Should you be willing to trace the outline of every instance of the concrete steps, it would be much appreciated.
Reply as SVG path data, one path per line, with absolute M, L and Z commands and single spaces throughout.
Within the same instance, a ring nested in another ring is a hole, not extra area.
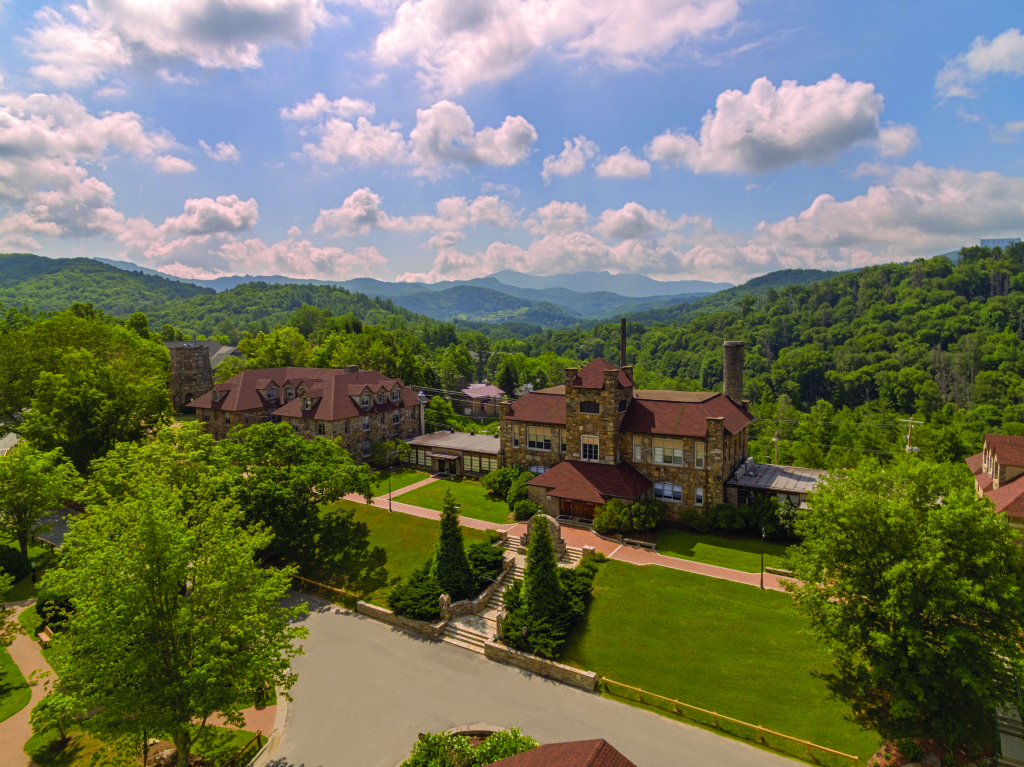
M 461 647 L 479 654 L 484 654 L 484 644 L 490 637 L 481 634 L 456 621 L 450 621 L 445 628 L 443 639 L 444 641 Z

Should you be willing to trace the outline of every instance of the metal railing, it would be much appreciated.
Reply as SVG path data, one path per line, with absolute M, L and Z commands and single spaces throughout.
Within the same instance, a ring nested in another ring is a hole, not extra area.
M 783 734 L 758 725 L 751 724 L 719 713 L 688 704 L 612 680 L 603 676 L 600 680 L 609 694 L 616 695 L 609 685 L 625 689 L 636 693 L 636 702 L 645 705 L 653 705 L 646 702 L 644 698 L 660 701 L 671 705 L 673 714 L 685 716 L 687 712 L 699 713 L 711 719 L 713 727 L 718 728 L 721 720 L 756 732 L 756 741 L 770 747 L 764 736 L 777 738 L 806 749 L 807 758 L 815 762 L 814 751 L 848 760 L 855 765 L 859 765 L 859 756 L 851 755 L 808 741 Z M 619 695 L 620 698 L 632 699 L 626 695 Z M 654 706 L 662 710 L 660 706 Z
M 261 747 L 262 733 L 261 731 L 257 731 L 253 738 L 248 741 L 235 755 L 220 767 L 232 767 L 249 749 L 255 741 L 258 752 Z

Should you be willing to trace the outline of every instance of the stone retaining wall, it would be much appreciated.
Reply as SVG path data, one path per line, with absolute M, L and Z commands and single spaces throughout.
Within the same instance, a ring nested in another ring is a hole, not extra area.
M 596 690 L 598 678 L 596 673 L 575 668 L 528 654 L 519 652 L 495 642 L 489 641 L 484 643 L 484 655 L 489 659 L 526 670 L 591 692 Z
M 417 620 L 395 615 L 391 610 L 364 602 L 359 600 L 357 607 L 358 613 L 393 626 L 434 639 L 438 639 L 443 635 L 447 620 L 443 620 L 433 623 Z
M 442 608 L 441 615 L 445 620 L 465 615 L 476 614 L 485 607 L 494 592 L 505 580 L 515 560 L 513 555 L 506 553 L 501 566 L 501 571 L 497 579 L 491 582 L 489 586 L 475 598 L 471 600 L 464 600 L 452 603 L 448 609 Z

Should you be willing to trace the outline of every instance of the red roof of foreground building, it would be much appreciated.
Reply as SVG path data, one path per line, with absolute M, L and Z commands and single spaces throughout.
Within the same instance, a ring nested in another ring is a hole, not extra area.
M 638 767 L 629 760 L 603 739 L 597 739 L 544 745 L 494 763 L 495 767 Z
M 1000 465 L 1007 466 L 1024 467 L 1024 436 L 986 434 L 984 440 L 985 449 L 993 451 L 997 461 Z
M 528 481 L 528 485 L 544 488 L 549 496 L 598 504 L 602 504 L 608 496 L 631 499 L 645 493 L 653 484 L 626 462 L 613 465 L 566 460 Z
M 617 380 L 620 387 L 632 387 L 633 383 L 625 372 L 601 358 L 597 358 L 579 369 L 572 383 L 574 388 L 597 389 L 604 389 L 604 371 L 613 370 L 619 370 Z
M 222 383 L 215 385 L 213 390 L 221 394 L 219 401 L 213 402 L 211 391 L 191 402 L 193 407 L 231 412 L 267 408 L 279 416 L 308 418 L 322 420 L 335 420 L 389 411 L 419 404 L 418 395 L 398 379 L 390 378 L 376 371 L 287 367 L 283 368 L 245 370 Z M 377 403 L 374 397 L 369 408 L 363 408 L 360 403 L 361 394 L 368 389 L 372 395 L 380 391 L 390 392 L 396 385 L 400 386 L 402 397 L 398 402 L 392 402 L 389 395 L 383 403 Z M 306 385 L 307 395 L 316 402 L 310 410 L 303 410 L 300 397 L 284 402 L 284 389 L 290 386 L 297 391 L 301 384 Z M 279 394 L 277 400 L 267 400 L 261 393 L 271 383 L 276 384 Z
M 709 394 L 707 399 L 697 402 L 655 400 L 649 397 L 660 392 L 642 392 L 643 396 L 636 397 L 630 403 L 620 428 L 622 432 L 657 434 L 676 436 L 703 437 L 707 435 L 707 418 L 723 417 L 726 433 L 735 434 L 752 421 L 753 417 L 743 408 L 722 394 Z M 669 391 L 664 394 L 675 394 Z
M 1009 517 L 1024 517 L 1024 474 L 1002 485 L 997 489 L 993 489 L 994 481 L 983 469 L 983 453 L 979 453 L 964 459 L 974 475 L 976 486 L 979 491 L 995 504 L 995 513 L 1004 513 Z M 986 435 L 986 447 L 991 446 L 989 438 L 1003 435 Z M 999 461 L 1003 465 L 1012 466 L 1016 464 Z

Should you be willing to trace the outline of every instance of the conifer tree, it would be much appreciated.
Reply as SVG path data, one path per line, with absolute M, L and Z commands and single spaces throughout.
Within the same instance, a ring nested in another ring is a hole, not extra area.
M 433 576 L 443 593 L 448 594 L 454 602 L 472 593 L 474 585 L 472 573 L 465 551 L 463 538 L 454 496 L 449 489 L 445 494 L 440 521 L 440 527 L 435 551 Z
M 557 620 L 563 608 L 563 595 L 549 527 L 545 515 L 537 515 L 532 521 L 522 592 L 522 599 L 528 615 L 534 620 Z

